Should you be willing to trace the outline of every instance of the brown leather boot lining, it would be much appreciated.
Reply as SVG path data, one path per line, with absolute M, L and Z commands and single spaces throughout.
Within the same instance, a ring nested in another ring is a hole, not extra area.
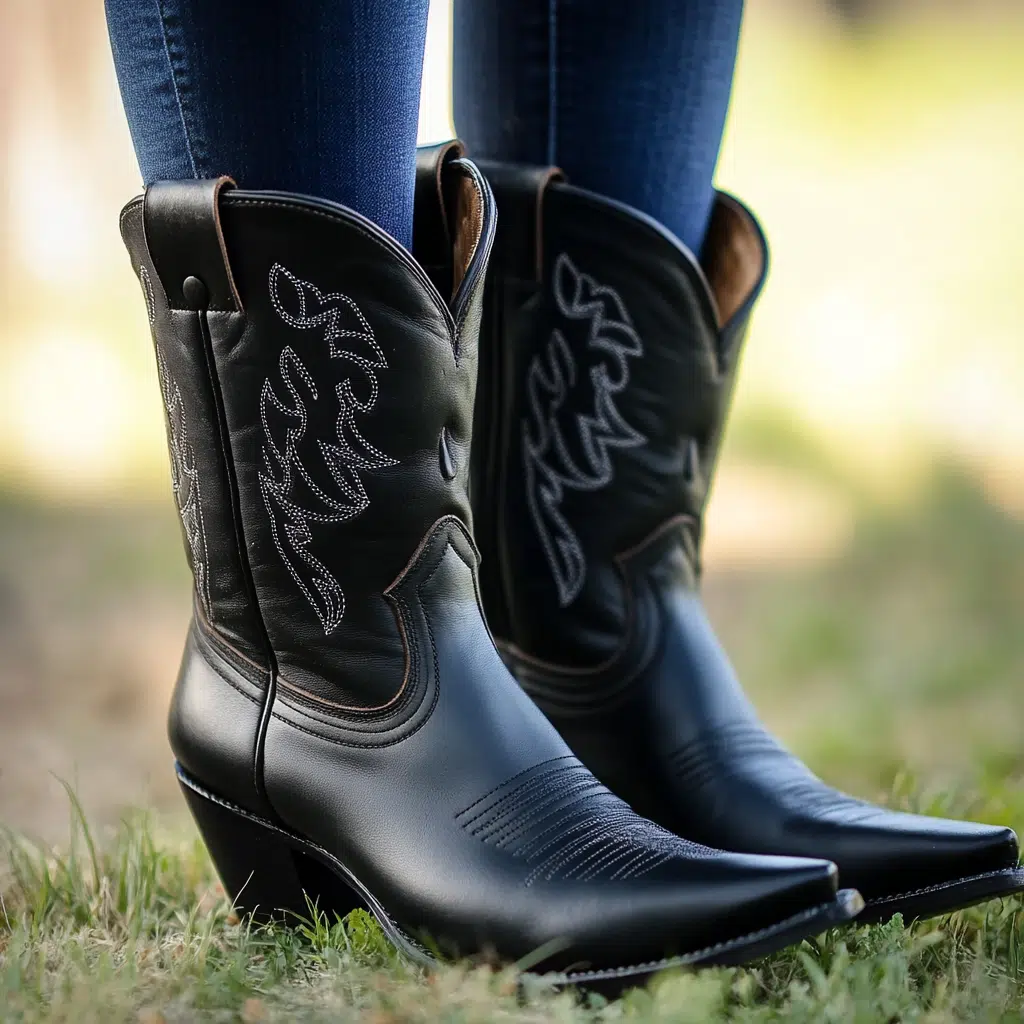
M 720 194 L 716 200 L 703 249 L 702 264 L 718 307 L 719 327 L 724 326 L 744 303 L 763 273 L 763 253 L 757 229 L 746 211 L 729 196 Z
M 482 234 L 483 220 L 483 206 L 482 197 L 475 181 L 466 173 L 449 176 L 449 202 L 446 209 L 452 211 L 451 222 L 454 226 L 453 237 L 453 271 L 452 294 L 456 294 L 472 261 Z

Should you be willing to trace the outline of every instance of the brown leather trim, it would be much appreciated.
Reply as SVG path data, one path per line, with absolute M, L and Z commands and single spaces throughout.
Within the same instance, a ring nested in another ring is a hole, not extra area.
M 261 665 L 251 657 L 243 652 L 233 643 L 222 635 L 206 614 L 199 601 L 193 600 L 193 614 L 204 636 L 209 642 L 224 648 L 241 661 L 250 666 L 266 678 L 262 685 L 266 687 L 272 674 L 270 668 L 266 665 Z
M 329 700 L 313 693 L 301 687 L 279 674 L 277 678 L 277 683 L 291 692 L 298 694 L 304 699 L 319 706 L 349 713 L 378 713 L 389 709 L 398 703 L 406 690 L 411 673 L 411 661 L 405 626 L 396 604 L 389 602 L 396 621 L 403 645 L 404 665 L 402 683 L 393 697 L 383 704 L 371 707 L 347 705 Z
M 455 203 L 455 229 L 453 242 L 454 264 L 452 295 L 456 295 L 477 251 L 483 230 L 483 197 L 477 182 L 467 173 L 460 175 Z M 447 230 L 447 217 L 444 218 Z
M 443 522 L 457 517 L 446 515 L 435 521 L 426 531 L 414 552 L 398 575 L 383 591 L 383 595 L 391 608 L 402 640 L 404 660 L 403 678 L 400 686 L 392 698 L 380 705 L 371 707 L 346 705 L 328 700 L 306 690 L 279 674 L 276 680 L 290 691 L 298 694 L 308 701 L 327 708 L 358 714 L 378 713 L 389 709 L 397 704 L 407 689 L 412 669 L 410 647 L 404 621 L 402 617 L 398 601 L 392 595 L 419 560 L 427 546 L 432 540 L 439 525 Z
M 225 190 L 237 187 L 234 179 L 226 175 L 222 175 L 216 181 L 214 186 L 213 201 L 214 225 L 224 264 L 225 274 L 237 311 L 244 312 L 244 308 L 235 281 L 225 241 L 221 222 L 219 201 L 221 192 Z
M 457 139 L 453 139 L 440 147 L 437 152 L 434 175 L 437 201 L 444 233 L 450 247 L 452 240 L 452 234 L 448 220 L 443 185 L 443 169 L 448 160 L 455 157 L 460 157 L 464 155 L 464 145 Z
M 225 175 L 215 179 L 192 179 L 180 181 L 156 181 L 147 188 L 143 200 L 143 230 L 150 259 L 159 278 L 170 308 L 177 310 L 213 310 L 219 312 L 244 312 L 231 267 L 220 215 L 220 194 L 234 187 L 234 181 Z M 199 281 L 200 288 L 186 295 L 186 282 Z

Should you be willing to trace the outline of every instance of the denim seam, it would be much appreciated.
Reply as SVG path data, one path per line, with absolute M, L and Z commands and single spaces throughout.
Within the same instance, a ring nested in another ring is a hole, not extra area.
M 557 25 L 557 0 L 549 0 L 548 9 L 548 102 L 547 163 L 553 166 L 556 162 L 557 122 L 557 44 L 558 40 Z
M 182 100 L 178 85 L 175 63 L 171 55 L 164 10 L 163 0 L 156 0 L 160 24 L 161 36 L 170 74 L 170 78 L 177 106 L 185 144 L 185 149 L 192 169 L 193 177 L 198 179 L 200 176 L 198 171 L 186 122 Z

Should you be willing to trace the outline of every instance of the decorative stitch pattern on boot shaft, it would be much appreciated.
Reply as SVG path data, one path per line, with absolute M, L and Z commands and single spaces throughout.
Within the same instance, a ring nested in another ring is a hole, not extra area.
M 363 513 L 370 503 L 359 472 L 397 464 L 363 438 L 355 422 L 355 413 L 371 410 L 380 394 L 376 373 L 389 365 L 366 319 L 351 298 L 339 293 L 325 294 L 275 262 L 269 273 L 270 299 L 275 310 L 286 325 L 303 330 L 322 328 L 330 357 L 351 362 L 362 370 L 370 388 L 368 398 L 357 398 L 350 376 L 333 385 L 338 410 L 333 419 L 335 430 L 332 439 L 308 437 L 309 413 L 307 404 L 325 400 L 304 363 L 292 346 L 286 346 L 279 357 L 277 381 L 265 380 L 260 397 L 260 413 L 264 434 L 260 488 L 269 517 L 275 545 L 289 572 L 320 620 L 326 635 L 338 627 L 345 613 L 345 594 L 331 570 L 313 553 L 313 524 L 337 524 Z M 315 474 L 323 481 L 318 484 L 312 467 L 326 471 Z
M 154 292 L 151 280 L 147 269 L 144 265 L 140 265 L 139 270 L 139 278 L 143 289 L 147 312 L 148 321 L 152 327 L 155 323 L 156 317 Z
M 209 614 L 211 610 L 209 586 L 209 562 L 206 534 L 203 518 L 201 487 L 194 449 L 189 440 L 184 400 L 179 386 L 171 376 L 159 344 L 154 337 L 159 385 L 165 408 L 172 487 L 190 557 L 196 592 L 204 611 Z M 156 316 L 153 286 L 146 267 L 140 265 L 139 276 L 145 298 L 150 326 L 155 326 Z
M 566 321 L 588 323 L 587 348 L 603 353 L 605 360 L 591 367 L 586 380 L 580 379 L 577 361 L 561 329 L 554 328 L 545 351 L 534 356 L 526 377 L 528 412 L 521 423 L 526 495 L 530 512 L 554 579 L 560 607 L 569 606 L 580 593 L 586 574 L 586 558 L 578 537 L 561 509 L 566 490 L 589 492 L 602 489 L 614 478 L 610 449 L 637 447 L 647 439 L 624 420 L 614 400 L 629 384 L 629 359 L 642 356 L 644 348 L 618 293 L 578 270 L 565 252 L 555 261 L 552 276 L 552 293 L 557 310 Z M 568 418 L 563 411 L 570 396 L 578 408 L 581 393 L 592 411 L 572 413 L 571 426 L 559 421 Z M 583 457 L 574 457 L 566 436 L 570 436 Z

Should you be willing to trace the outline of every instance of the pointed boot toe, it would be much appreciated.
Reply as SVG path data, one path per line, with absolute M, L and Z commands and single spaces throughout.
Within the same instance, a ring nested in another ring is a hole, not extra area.
M 1022 890 L 1015 837 L 1004 829 L 896 814 L 847 797 L 823 784 L 765 731 L 747 699 L 705 615 L 700 596 L 702 523 L 749 318 L 767 271 L 767 246 L 753 215 L 733 197 L 718 194 L 700 260 L 643 213 L 569 185 L 557 169 L 482 163 L 503 212 L 487 296 L 488 343 L 482 347 L 473 459 L 476 534 L 483 555 L 481 580 L 485 613 L 508 666 L 583 763 L 639 813 L 681 836 L 715 847 L 749 853 L 823 858 L 838 865 L 841 885 L 862 889 L 871 914 L 928 915 Z
M 898 912 L 907 920 L 950 912 L 990 898 L 1024 892 L 1024 869 L 1020 868 L 1017 835 L 1009 828 L 895 812 L 879 809 L 876 816 L 866 818 L 849 837 L 845 876 L 851 885 L 866 884 L 864 921 L 884 920 Z
M 651 889 L 639 897 L 649 903 L 650 928 L 662 935 L 661 943 L 676 943 L 685 934 L 691 947 L 687 959 L 691 962 L 725 964 L 750 959 L 751 944 L 760 944 L 764 949 L 779 948 L 781 935 L 803 932 L 807 921 L 824 920 L 842 924 L 861 909 L 863 899 L 853 889 L 837 895 L 838 869 L 830 862 L 808 858 L 772 857 L 702 851 L 701 882 L 696 893 L 684 883 L 691 881 L 694 868 L 682 861 L 665 863 L 650 874 Z M 717 918 L 728 920 L 738 935 L 726 941 L 707 923 Z
M 577 960 L 563 973 L 564 980 L 579 983 L 653 972 L 675 966 L 732 965 L 746 963 L 833 926 L 849 923 L 863 908 L 863 900 L 855 890 L 836 891 L 837 869 L 828 862 L 805 859 L 728 854 L 682 843 L 683 856 L 665 859 L 644 872 L 643 884 L 637 885 L 628 873 L 610 872 L 605 878 L 600 915 L 579 890 L 567 906 L 550 905 L 554 920 L 576 919 L 575 947 L 590 950 L 596 961 Z M 639 918 L 644 922 L 644 937 L 629 934 Z M 622 965 L 611 971 L 593 966 L 601 960 Z M 721 923 L 728 922 L 726 936 Z
M 400 950 L 426 965 L 439 953 L 528 961 L 567 982 L 638 979 L 666 965 L 753 957 L 850 919 L 858 908 L 819 864 L 813 886 L 804 863 L 750 864 L 684 841 L 635 814 L 590 773 L 508 673 L 482 617 L 468 487 L 484 276 L 495 230 L 494 202 L 486 181 L 454 144 L 425 152 L 417 190 L 414 255 L 352 210 L 307 197 L 236 189 L 229 180 L 156 183 L 122 212 L 122 232 L 146 300 L 165 407 L 174 492 L 194 583 L 194 612 L 168 722 L 180 784 L 224 884 L 238 910 L 262 918 L 307 918 L 311 901 L 330 916 L 365 906 Z

